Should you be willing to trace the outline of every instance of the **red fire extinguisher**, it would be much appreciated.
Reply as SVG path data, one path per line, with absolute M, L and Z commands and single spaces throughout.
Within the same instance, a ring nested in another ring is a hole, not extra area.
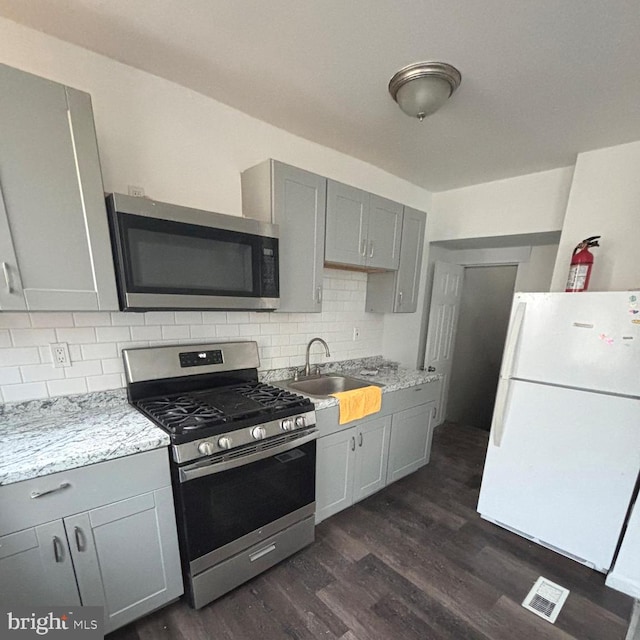
M 594 258 L 588 248 L 599 246 L 598 240 L 602 236 L 594 236 L 586 239 L 579 243 L 574 250 L 572 256 L 565 292 L 582 292 L 588 289 Z

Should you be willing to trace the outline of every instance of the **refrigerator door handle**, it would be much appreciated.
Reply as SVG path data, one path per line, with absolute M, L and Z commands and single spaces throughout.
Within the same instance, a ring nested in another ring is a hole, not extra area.
M 504 419 L 506 412 L 509 394 L 510 382 L 512 376 L 515 358 L 516 349 L 526 309 L 526 302 L 519 302 L 516 307 L 507 337 L 496 397 L 496 400 L 491 429 L 493 436 L 493 442 L 496 447 L 500 447 L 504 433 Z

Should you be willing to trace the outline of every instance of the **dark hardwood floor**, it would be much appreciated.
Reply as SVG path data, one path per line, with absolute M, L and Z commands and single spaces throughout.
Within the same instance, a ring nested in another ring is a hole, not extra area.
M 180 601 L 108 636 L 109 640 L 183 639 L 188 640 L 269 640 L 273 639 L 414 640 L 442 639 L 453 640 L 623 640 L 631 613 L 632 599 L 604 586 L 604 576 L 480 519 L 475 512 L 488 433 L 474 428 L 446 424 L 435 432 L 431 464 L 317 526 L 315 543 L 269 571 L 197 612 Z M 519 605 L 540 574 L 572 591 L 554 626 Z

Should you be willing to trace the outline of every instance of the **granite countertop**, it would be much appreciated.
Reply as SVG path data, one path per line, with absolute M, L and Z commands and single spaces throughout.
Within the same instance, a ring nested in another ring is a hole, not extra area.
M 169 436 L 129 404 L 124 388 L 118 390 L 0 405 L 0 486 L 170 445 Z M 422 371 L 400 368 L 378 356 L 363 359 L 329 363 L 322 369 L 322 373 L 337 372 L 383 385 L 382 392 L 386 393 L 437 380 L 440 376 Z M 281 385 L 282 381 L 293 377 L 295 369 L 282 369 L 259 372 L 261 381 Z M 335 398 L 312 398 L 317 410 L 338 404 Z M 377 374 L 368 376 L 361 373 L 363 369 L 376 370 Z
M 169 442 L 169 436 L 127 403 L 125 390 L 117 390 L 4 405 L 0 405 L 0 438 L 2 445 L 0 456 L 0 485 L 7 484 L 167 446 Z

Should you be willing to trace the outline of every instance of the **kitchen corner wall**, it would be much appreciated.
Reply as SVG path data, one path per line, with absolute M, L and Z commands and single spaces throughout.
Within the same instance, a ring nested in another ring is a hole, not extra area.
M 328 341 L 331 352 L 331 361 L 380 355 L 383 330 L 383 315 L 364 313 L 367 274 L 329 269 L 324 270 L 323 313 L 317 314 L 234 312 L 202 312 L 198 311 L 130 313 L 0 313 L 0 399 L 9 402 L 124 387 L 125 383 L 120 352 L 122 348 L 217 341 L 254 340 L 258 342 L 262 369 L 303 366 L 307 342 L 317 335 Z M 53 368 L 49 343 L 68 342 L 72 366 L 64 368 Z M 311 363 L 326 362 L 323 349 L 316 344 L 311 351 Z M 359 338 L 354 342 L 353 338 L 353 327 L 359 328 Z

